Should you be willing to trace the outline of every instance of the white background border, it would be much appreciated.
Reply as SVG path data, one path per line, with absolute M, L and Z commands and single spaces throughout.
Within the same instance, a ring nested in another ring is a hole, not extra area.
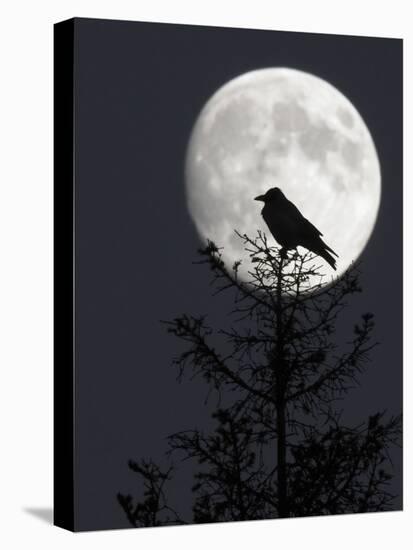
M 405 512 L 293 520 L 250 522 L 246 523 L 73 534 L 54 527 L 28 512 L 29 508 L 50 509 L 52 505 L 52 249 L 53 241 L 52 199 L 52 23 L 74 16 L 168 22 L 298 31 L 394 37 L 404 38 L 405 80 L 405 281 L 412 280 L 412 259 L 408 251 L 412 229 L 411 202 L 411 158 L 412 38 L 413 33 L 408 0 L 300 0 L 264 1 L 216 0 L 110 0 L 11 0 L 2 4 L 0 22 L 0 133 L 1 139 L 0 182 L 0 497 L 0 543 L 5 549 L 36 548 L 146 548 L 210 549 L 213 544 L 220 550 L 228 547 L 242 549 L 279 547 L 336 550 L 368 546 L 375 549 L 408 548 L 409 523 L 413 520 L 409 504 L 411 483 L 409 467 L 412 406 L 405 398 Z M 412 355 L 409 343 L 413 329 L 408 313 L 412 305 L 412 292 L 405 284 L 405 396 L 409 395 L 411 377 L 408 370 Z

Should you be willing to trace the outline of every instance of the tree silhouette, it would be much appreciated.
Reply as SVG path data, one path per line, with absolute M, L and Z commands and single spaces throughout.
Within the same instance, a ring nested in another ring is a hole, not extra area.
M 325 285 L 315 256 L 311 253 L 288 252 L 269 246 L 265 234 L 259 232 L 255 239 L 238 234 L 250 259 L 249 279 L 246 283 L 239 275 L 240 261 L 230 270 L 223 261 L 220 249 L 211 241 L 201 252 L 200 264 L 206 264 L 212 269 L 216 295 L 230 292 L 234 302 L 231 329 L 210 327 L 205 316 L 182 315 L 166 323 L 167 330 L 186 344 L 185 350 L 173 361 L 181 377 L 186 375 L 202 377 L 217 396 L 219 405 L 213 416 L 216 428 L 212 433 L 204 434 L 199 428 L 169 435 L 167 456 L 196 460 L 198 468 L 192 489 L 194 497 L 191 519 L 182 520 L 168 501 L 164 485 L 173 478 L 173 466 L 162 469 L 151 461 L 129 462 L 130 468 L 140 476 L 144 484 L 144 493 L 138 502 L 130 495 L 118 495 L 118 500 L 132 525 L 139 526 L 226 521 L 391 510 L 395 496 L 388 489 L 393 476 L 389 450 L 400 442 L 401 419 L 379 412 L 354 426 L 344 425 L 340 401 L 357 383 L 368 362 L 370 353 L 376 344 L 372 338 L 374 323 L 372 313 L 365 313 L 353 328 L 351 338 L 344 347 L 336 332 L 340 314 L 354 294 L 361 292 L 358 269 L 354 265 L 342 276 Z

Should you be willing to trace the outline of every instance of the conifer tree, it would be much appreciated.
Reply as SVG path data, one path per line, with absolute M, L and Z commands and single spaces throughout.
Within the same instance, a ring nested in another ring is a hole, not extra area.
M 209 326 L 207 317 L 185 314 L 166 323 L 167 331 L 186 344 L 185 350 L 172 361 L 181 376 L 200 376 L 219 397 L 219 406 L 214 413 L 215 431 L 206 434 L 198 428 L 173 434 L 169 438 L 168 457 L 178 456 L 197 461 L 198 467 L 192 488 L 193 496 L 192 517 L 181 519 L 168 499 L 165 487 L 173 478 L 173 465 L 163 469 L 151 461 L 129 462 L 129 467 L 141 477 L 145 491 L 137 503 L 131 495 L 118 495 L 118 500 L 132 525 L 139 526 L 242 520 L 391 510 L 394 497 L 388 488 L 393 475 L 389 450 L 400 441 L 401 421 L 399 416 L 388 417 L 382 410 L 350 427 L 342 421 L 341 399 L 359 382 L 360 375 L 367 368 L 371 352 L 376 344 L 373 338 L 374 319 L 372 313 L 365 313 L 350 330 L 351 336 L 344 347 L 336 329 L 341 312 L 361 289 L 358 270 L 354 265 L 342 276 L 326 285 L 320 272 L 319 258 L 310 253 L 289 252 L 270 246 L 265 235 L 259 232 L 255 239 L 238 234 L 249 257 L 248 281 L 240 277 L 240 261 L 229 269 L 223 260 L 221 250 L 211 241 L 201 252 L 200 264 L 207 264 L 212 270 L 217 300 L 222 293 L 230 293 L 234 302 L 230 328 Z

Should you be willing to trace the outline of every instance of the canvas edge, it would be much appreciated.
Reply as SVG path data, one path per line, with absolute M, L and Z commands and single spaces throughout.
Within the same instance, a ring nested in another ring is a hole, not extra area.
M 53 354 L 54 372 L 54 422 L 53 426 L 54 444 L 54 484 L 53 493 L 54 505 L 53 524 L 71 531 L 75 531 L 74 460 L 74 265 L 74 134 L 74 19 L 54 24 L 54 57 L 53 61 L 54 73 L 54 169 L 54 209 L 53 222 L 54 242 L 53 246 L 54 258 L 54 350 Z

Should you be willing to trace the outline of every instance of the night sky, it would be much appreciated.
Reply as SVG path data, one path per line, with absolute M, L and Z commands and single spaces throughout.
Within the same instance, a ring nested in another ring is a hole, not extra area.
M 402 40 L 111 21 L 75 19 L 75 139 L 76 329 L 76 499 L 78 528 L 82 530 L 123 527 L 129 525 L 116 499 L 116 492 L 134 493 L 138 486 L 136 476 L 127 467 L 128 458 L 162 458 L 169 432 L 210 425 L 209 415 L 216 405 L 213 399 L 205 406 L 207 387 L 199 380 L 177 383 L 172 358 L 183 348 L 180 342 L 167 333 L 160 320 L 169 320 L 183 313 L 208 314 L 212 324 L 227 321 L 228 302 L 219 298 L 211 299 L 210 272 L 206 267 L 193 265 L 200 242 L 187 209 L 183 174 L 185 152 L 192 127 L 206 100 L 226 82 L 247 71 L 268 67 L 289 67 L 307 71 L 332 83 L 354 104 L 371 132 L 380 160 L 382 180 L 382 199 L 375 230 L 361 258 L 363 294 L 357 295 L 343 315 L 340 327 L 345 341 L 360 313 L 373 311 L 377 324 L 375 336 L 380 343 L 359 388 L 351 392 L 346 408 L 346 419 L 358 421 L 379 410 L 400 412 L 402 381 Z M 172 489 L 181 509 L 189 509 L 192 465 L 186 464 L 180 484 Z M 393 484 L 393 491 L 401 495 L 400 475 Z M 392 458 L 400 469 L 400 453 Z

